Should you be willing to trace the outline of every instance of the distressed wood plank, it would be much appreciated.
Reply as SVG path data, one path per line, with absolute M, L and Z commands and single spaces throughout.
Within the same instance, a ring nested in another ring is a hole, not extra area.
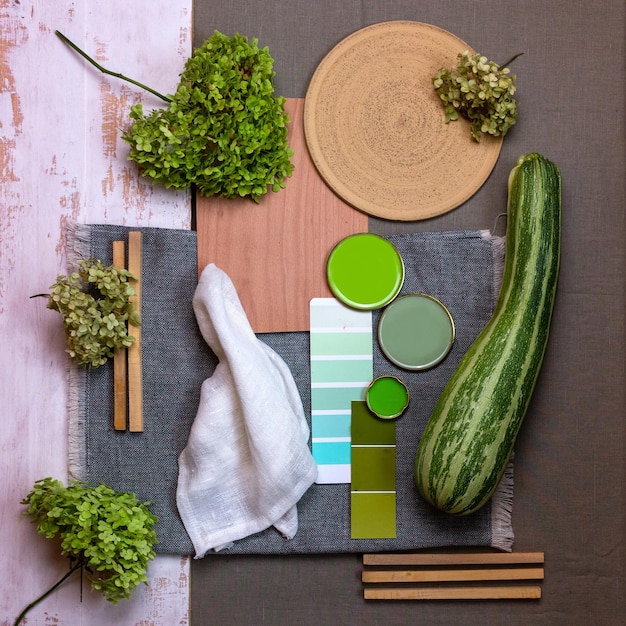
M 131 3 L 114 0 L 104 3 L 64 0 L 52 3 L 35 0 L 26 2 L 0 2 L 0 205 L 0 330 L 4 344 L 0 356 L 0 395 L 4 400 L 7 422 L 0 432 L 0 443 L 4 452 L 4 479 L 1 485 L 0 525 L 7 540 L 3 545 L 3 562 L 7 575 L 0 596 L 0 623 L 11 623 L 23 608 L 67 571 L 67 560 L 58 554 L 58 545 L 36 534 L 20 503 L 37 479 L 50 476 L 67 481 L 67 360 L 60 316 L 46 308 L 45 299 L 29 297 L 47 290 L 58 274 L 66 273 L 65 227 L 68 221 L 180 228 L 190 228 L 190 194 L 165 191 L 138 177 L 118 130 L 128 124 L 128 106 L 141 100 L 148 109 L 162 104 L 125 84 L 100 74 L 71 52 L 53 33 L 58 28 L 105 64 L 152 85 L 155 89 L 172 93 L 191 47 L 191 0 L 141 0 Z M 139 586 L 131 599 L 114 606 L 86 587 L 81 599 L 79 578 L 69 580 L 28 615 L 28 624 L 57 623 L 94 626 L 189 623 L 189 560 L 181 557 L 160 556 L 150 565 L 148 586 Z

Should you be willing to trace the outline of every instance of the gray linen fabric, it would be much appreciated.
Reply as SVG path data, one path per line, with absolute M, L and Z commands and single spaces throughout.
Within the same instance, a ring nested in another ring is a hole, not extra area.
M 111 364 L 84 372 L 74 379 L 73 390 L 75 423 L 72 429 L 71 461 L 73 474 L 94 483 L 105 482 L 116 489 L 135 492 L 140 499 L 153 501 L 152 507 L 158 518 L 159 553 L 193 554 L 193 548 L 176 509 L 177 458 L 184 446 L 197 409 L 201 383 L 212 373 L 217 360 L 201 338 L 190 303 L 197 283 L 195 232 L 142 227 L 144 239 L 143 318 L 144 433 L 115 432 L 112 425 L 113 380 Z M 510 522 L 510 497 L 498 495 L 497 515 L 490 504 L 471 517 L 456 518 L 437 513 L 420 499 L 413 484 L 413 460 L 418 440 L 439 393 L 461 357 L 492 313 L 495 298 L 494 241 L 478 231 L 389 235 L 404 259 L 406 276 L 402 293 L 422 291 L 439 298 L 450 310 L 456 324 L 456 341 L 445 362 L 427 372 L 409 372 L 395 367 L 386 360 L 375 345 L 374 374 L 393 373 L 408 383 L 411 395 L 410 409 L 397 423 L 397 539 L 376 540 L 350 540 L 349 485 L 313 485 L 298 504 L 300 527 L 295 539 L 286 541 L 273 528 L 237 542 L 229 553 L 270 554 L 380 551 L 458 545 L 511 547 L 512 537 Z M 285 358 L 295 378 L 307 414 L 310 420 L 309 333 L 266 333 L 259 337 Z M 74 228 L 75 255 L 98 258 L 110 264 L 112 240 L 127 238 L 127 227 L 94 225 Z

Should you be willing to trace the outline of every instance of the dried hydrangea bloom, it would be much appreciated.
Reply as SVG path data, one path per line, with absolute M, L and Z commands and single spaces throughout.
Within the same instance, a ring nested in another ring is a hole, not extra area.
M 451 69 L 441 68 L 433 78 L 433 85 L 444 107 L 446 123 L 457 120 L 460 114 L 471 122 L 471 135 L 476 141 L 480 141 L 481 133 L 489 134 L 493 136 L 504 136 L 517 120 L 518 103 L 513 97 L 516 91 L 515 80 L 508 67 L 501 67 L 481 54 L 471 54 L 466 51 L 458 55 L 458 61 Z

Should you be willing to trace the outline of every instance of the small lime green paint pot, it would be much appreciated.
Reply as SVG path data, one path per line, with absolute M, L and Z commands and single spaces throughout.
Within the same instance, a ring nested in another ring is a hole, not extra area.
M 401 380 L 394 376 L 380 376 L 373 380 L 368 387 L 366 391 L 366 403 L 369 409 L 373 414 L 382 419 L 395 419 L 401 416 L 407 408 L 409 403 L 409 392 L 406 386 Z
M 334 296 L 349 307 L 362 310 L 372 310 L 384 307 L 396 297 L 402 287 L 404 279 L 404 263 L 395 246 L 385 238 L 369 233 L 359 233 L 347 237 L 340 241 L 330 253 L 327 263 L 327 278 L 329 286 Z
M 449 310 L 437 299 L 424 293 L 412 293 L 397 298 L 385 308 L 379 319 L 377 332 L 379 345 L 384 355 L 394 364 L 407 370 L 424 370 L 432 368 L 445 358 L 453 345 L 455 337 L 455 329 L 453 320 Z

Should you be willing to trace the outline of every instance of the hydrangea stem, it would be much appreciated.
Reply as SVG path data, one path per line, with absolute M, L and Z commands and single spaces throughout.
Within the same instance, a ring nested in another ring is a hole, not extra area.
M 42 595 L 25 607 L 21 614 L 17 618 L 14 623 L 14 626 L 18 626 L 28 612 L 51 594 L 68 578 L 76 571 L 83 567 L 83 561 L 79 561 L 74 565 L 73 565 L 67 573 L 58 581 L 44 593 Z
M 500 67 L 505 68 L 507 67 L 516 60 L 516 59 L 524 54 L 523 52 L 520 52 L 516 54 L 505 63 L 499 66 Z
M 167 96 L 163 95 L 151 88 L 143 84 L 120 73 L 113 72 L 107 69 L 102 66 L 82 50 L 75 44 L 59 31 L 54 31 L 58 37 L 68 45 L 100 71 L 105 74 L 118 78 L 133 84 L 153 94 L 166 102 L 172 102 L 172 99 Z

